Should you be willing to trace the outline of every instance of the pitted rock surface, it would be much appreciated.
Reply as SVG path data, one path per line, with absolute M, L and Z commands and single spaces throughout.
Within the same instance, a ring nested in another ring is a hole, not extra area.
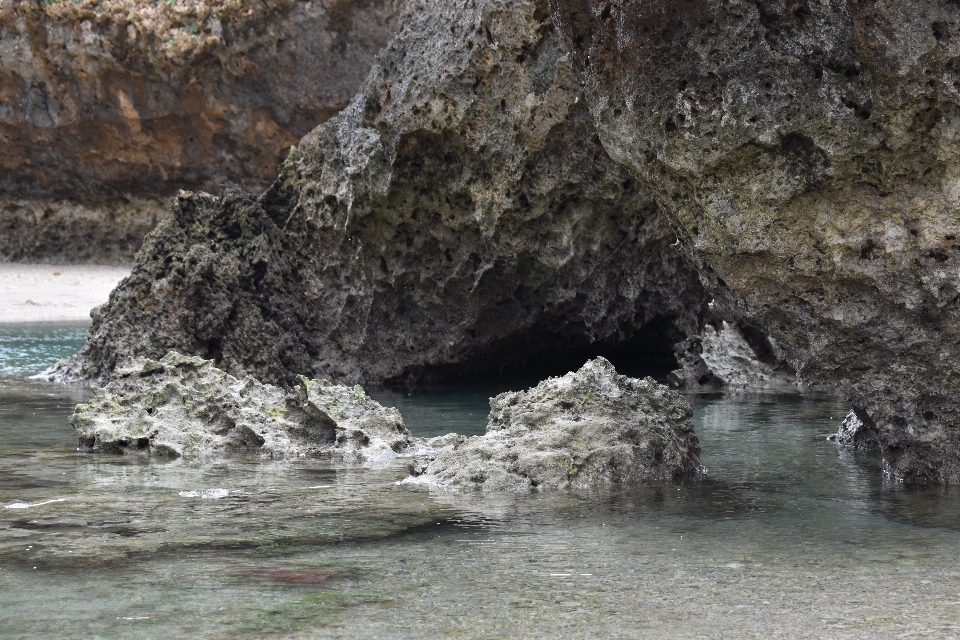
M 842 421 L 837 433 L 829 436 L 828 440 L 835 442 L 839 445 L 864 450 L 873 450 L 877 448 L 878 444 L 876 436 L 876 429 L 868 417 L 858 414 L 857 409 L 851 409 Z
M 108 251 L 92 252 L 83 239 L 105 243 L 128 262 L 148 229 L 141 229 L 130 247 L 127 221 L 151 212 L 157 199 L 165 202 L 181 188 L 219 189 L 222 182 L 259 190 L 268 187 L 291 144 L 346 106 L 362 83 L 378 52 L 394 34 L 396 10 L 393 0 L 320 1 L 270 0 L 254 3 L 237 0 L 179 0 L 175 2 L 130 0 L 77 0 L 49 2 L 6 0 L 0 7 L 0 226 L 5 232 L 0 244 L 0 260 L 106 261 L 115 258 Z M 54 240 L 64 229 L 72 233 L 61 246 Z M 50 211 L 49 217 L 30 217 L 30 210 Z M 139 215 L 120 214 L 115 221 L 110 215 L 134 208 Z
M 401 32 L 381 54 L 364 87 L 346 110 L 305 137 L 284 163 L 277 183 L 260 199 L 232 191 L 219 196 L 182 192 L 169 216 L 145 242 L 132 273 L 95 316 L 88 344 L 77 357 L 59 367 L 60 376 L 88 378 L 107 377 L 126 356 L 159 357 L 171 348 L 212 359 L 232 375 L 251 373 L 268 382 L 291 384 L 297 374 L 349 382 L 416 381 L 432 375 L 494 368 L 543 353 L 627 341 L 653 324 L 663 328 L 662 343 L 696 333 L 706 297 L 696 274 L 674 246 L 673 231 L 645 190 L 603 151 L 574 73 L 541 0 L 462 2 L 412 3 L 401 19 Z
M 741 391 L 798 391 L 797 375 L 785 361 L 785 356 L 775 342 L 761 334 L 749 334 L 735 324 L 721 321 L 719 329 L 707 324 L 699 335 L 691 337 L 675 345 L 675 351 L 680 368 L 670 373 L 668 378 L 672 386 L 694 392 Z
M 419 459 L 405 483 L 431 485 L 454 491 L 485 490 L 511 490 L 516 491 L 639 485 L 645 482 L 695 478 L 701 474 L 700 446 L 691 421 L 692 411 L 686 399 L 650 378 L 639 380 L 619 375 L 609 361 L 600 358 L 587 362 L 581 369 L 558 378 L 551 378 L 524 392 L 508 392 L 491 399 L 491 408 L 486 435 L 434 443 L 439 448 L 447 446 L 432 458 Z
M 69 420 L 77 432 L 80 451 L 130 453 L 191 458 L 220 455 L 232 451 L 245 451 L 274 456 L 328 455 L 342 460 L 371 462 L 391 459 L 411 445 L 412 439 L 396 409 L 382 407 L 358 388 L 301 378 L 291 393 L 248 376 L 240 380 L 216 368 L 211 361 L 172 352 L 159 361 L 140 359 L 126 362 L 107 386 L 95 388 L 95 399 L 79 405 Z
M 893 2 L 740 0 L 654 0 L 649 2 L 552 0 L 552 13 L 586 83 L 588 99 L 605 148 L 653 194 L 679 227 L 679 239 L 716 300 L 720 314 L 766 332 L 784 349 L 806 385 L 846 397 L 876 424 L 884 457 L 893 477 L 907 481 L 960 483 L 960 141 L 960 4 L 946 0 Z

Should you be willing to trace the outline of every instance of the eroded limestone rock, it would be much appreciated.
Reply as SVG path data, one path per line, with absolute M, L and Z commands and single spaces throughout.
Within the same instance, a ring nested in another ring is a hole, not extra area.
M 642 380 L 619 375 L 609 361 L 600 358 L 587 362 L 581 369 L 558 378 L 551 378 L 524 392 L 508 392 L 491 399 L 491 410 L 486 435 L 468 438 L 448 436 L 427 443 L 440 450 L 435 456 L 419 459 L 405 483 L 434 485 L 449 490 L 512 490 L 516 491 L 637 485 L 645 482 L 692 478 L 701 475 L 700 446 L 691 422 L 692 410 L 684 398 L 648 377 Z
M 69 420 L 77 432 L 80 449 L 93 452 L 144 453 L 152 455 L 193 458 L 235 451 L 248 451 L 273 456 L 328 455 L 344 460 L 369 461 L 392 459 L 413 441 L 396 409 L 382 407 L 359 389 L 301 377 L 291 393 L 248 376 L 240 380 L 216 368 L 212 362 L 170 351 L 162 360 L 137 359 L 126 362 L 107 386 L 95 389 L 95 399 L 79 405 Z
M 672 386 L 689 391 L 713 392 L 718 391 L 752 391 L 767 390 L 796 391 L 798 387 L 796 375 L 785 361 L 778 345 L 765 336 L 756 334 L 751 335 L 735 324 L 722 321 L 718 330 L 708 323 L 702 332 L 675 345 L 675 351 L 680 368 L 670 373 L 668 377 Z
M 842 421 L 837 433 L 828 437 L 828 440 L 835 442 L 840 445 L 868 451 L 874 450 L 879 446 L 876 428 L 867 416 L 861 411 L 859 416 L 856 409 L 851 409 Z
M 605 148 L 646 187 L 680 227 L 679 240 L 717 301 L 720 315 L 763 329 L 783 348 L 806 385 L 846 397 L 876 424 L 884 457 L 894 478 L 960 484 L 960 153 L 960 4 L 947 0 L 892 2 L 744 0 L 653 0 L 648 2 L 552 0 L 552 12 L 587 86 L 588 99 Z
M 0 259 L 82 261 L 92 257 L 79 239 L 59 247 L 53 239 L 61 229 L 83 230 L 90 222 L 90 214 L 100 218 L 94 240 L 117 243 L 110 248 L 128 262 L 148 229 L 142 229 L 130 248 L 123 219 L 116 226 L 109 213 L 134 207 L 139 219 L 150 213 L 152 200 L 167 200 L 181 188 L 219 189 L 223 182 L 261 190 L 270 184 L 290 145 L 347 105 L 365 78 L 376 55 L 392 36 L 396 12 L 393 0 L 327 1 L 268 0 L 254 3 L 237 0 L 179 0 L 175 2 L 130 0 L 78 0 L 47 2 L 8 0 L 0 4 L 0 229 L 24 235 L 0 243 Z M 25 220 L 28 209 L 53 210 L 53 219 Z M 110 258 L 106 247 L 94 259 Z
M 626 341 L 654 324 L 662 328 L 661 344 L 696 333 L 706 298 L 696 275 L 672 245 L 674 233 L 645 191 L 603 151 L 581 93 L 581 88 L 541 0 L 411 3 L 397 38 L 382 52 L 364 87 L 346 110 L 305 137 L 285 162 L 275 185 L 259 199 L 234 191 L 217 196 L 182 192 L 167 218 L 145 242 L 132 273 L 96 315 L 86 348 L 59 372 L 84 379 L 107 376 L 130 355 L 159 357 L 171 348 L 213 359 L 231 374 L 252 373 L 264 381 L 290 384 L 298 373 L 341 381 L 377 382 L 494 368 L 542 353 Z

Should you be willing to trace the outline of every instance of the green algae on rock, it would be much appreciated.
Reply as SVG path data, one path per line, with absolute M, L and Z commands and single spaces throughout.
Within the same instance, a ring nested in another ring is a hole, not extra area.
M 181 192 L 170 215 L 145 241 L 130 277 L 97 312 L 85 350 L 59 368 L 62 376 L 90 379 L 106 377 L 128 356 L 159 358 L 171 348 L 211 359 L 232 375 L 252 374 L 266 382 L 291 385 L 298 373 L 343 382 L 376 383 L 495 369 L 539 354 L 586 348 L 594 342 L 622 343 L 655 326 L 660 346 L 697 332 L 706 297 L 695 272 L 673 246 L 674 232 L 651 199 L 603 150 L 582 97 L 581 87 L 550 21 L 545 0 L 457 2 L 411 3 L 402 16 L 400 33 L 382 53 L 355 100 L 340 114 L 306 136 L 283 164 L 277 183 L 260 199 L 230 190 L 217 195 Z
M 390 459 L 408 447 L 412 439 L 396 409 L 382 407 L 359 389 L 301 377 L 291 394 L 270 384 L 262 384 L 250 376 L 238 379 L 216 368 L 211 361 L 172 352 L 159 361 L 140 359 L 128 361 L 106 387 L 95 389 L 95 398 L 77 407 L 70 420 L 78 435 L 80 451 L 131 453 L 190 458 L 221 454 L 231 451 L 249 451 L 272 456 L 328 455 L 342 460 L 373 461 Z
M 681 245 L 697 266 L 722 315 L 763 331 L 781 345 L 806 386 L 845 397 L 875 424 L 888 474 L 902 481 L 960 483 L 960 131 L 960 4 L 947 0 L 891 2 L 744 0 L 654 0 L 647 2 L 552 0 L 551 11 L 586 85 L 587 97 L 605 148 L 649 190 L 677 225 Z
M 600 357 L 561 377 L 548 379 L 524 392 L 508 392 L 491 399 L 491 409 L 486 435 L 467 438 L 435 439 L 432 444 L 441 450 L 436 455 L 418 460 L 405 483 L 431 485 L 450 490 L 542 490 L 634 485 L 652 481 L 676 480 L 701 476 L 700 445 L 693 428 L 691 407 L 683 397 L 648 377 L 642 380 L 619 375 L 609 360 Z

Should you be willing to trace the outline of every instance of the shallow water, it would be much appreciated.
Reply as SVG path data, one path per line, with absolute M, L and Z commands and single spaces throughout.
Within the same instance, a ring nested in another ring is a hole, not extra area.
M 78 453 L 66 418 L 88 391 L 18 380 L 59 355 L 52 341 L 42 358 L 24 358 L 0 384 L 0 637 L 321 637 L 325 638 L 522 637 L 896 637 L 960 635 L 960 493 L 953 490 L 903 488 L 885 483 L 876 460 L 842 451 L 824 440 L 846 412 L 845 404 L 823 396 L 773 395 L 692 398 L 709 479 L 696 483 L 650 487 L 642 490 L 544 494 L 456 496 L 393 484 L 404 475 L 403 461 L 376 470 L 312 460 L 268 461 L 246 456 L 190 464 Z M 376 396 L 399 407 L 410 429 L 419 435 L 483 430 L 486 396 L 503 389 L 489 386 L 411 395 L 380 390 Z M 8 361 L 0 341 L 0 363 Z

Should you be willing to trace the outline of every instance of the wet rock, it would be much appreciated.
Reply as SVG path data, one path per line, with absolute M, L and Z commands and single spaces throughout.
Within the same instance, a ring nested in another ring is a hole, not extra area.
M 95 317 L 87 347 L 60 371 L 80 379 L 105 377 L 127 356 L 159 357 L 171 348 L 212 359 L 233 375 L 251 373 L 268 382 L 290 384 L 298 373 L 348 382 L 419 381 L 429 377 L 494 369 L 540 354 L 633 340 L 656 327 L 657 345 L 669 344 L 697 331 L 706 298 L 695 272 L 680 256 L 666 218 L 626 170 L 610 160 L 598 140 L 578 82 L 541 1 L 459 3 L 445 0 L 411 5 L 396 39 L 382 52 L 364 87 L 346 110 L 305 137 L 284 164 L 276 184 L 260 198 L 229 191 L 217 196 L 181 192 L 165 222 L 145 241 L 132 273 Z
M 396 12 L 393 0 L 307 2 L 280 0 L 252 3 L 229 0 L 180 0 L 176 2 L 142 2 L 136 0 L 45 2 L 6 0 L 0 8 L 0 227 L 25 234 L 14 242 L 0 242 L 0 260 L 84 260 L 90 250 L 79 241 L 58 247 L 50 236 L 38 243 L 22 215 L 29 209 L 53 210 L 55 220 L 42 228 L 54 236 L 61 227 L 83 227 L 99 216 L 99 241 L 118 242 L 112 249 L 128 262 L 146 231 L 141 231 L 131 249 L 109 212 L 135 208 L 139 218 L 152 212 L 151 201 L 171 198 L 181 187 L 217 190 L 222 182 L 259 190 L 270 185 L 290 145 L 347 105 L 363 81 L 377 53 L 392 36 Z
M 781 346 L 806 385 L 845 397 L 875 422 L 886 462 L 897 479 L 960 483 L 960 219 L 956 215 L 960 194 L 960 65 L 960 5 L 949 0 L 893 2 L 811 2 L 690 0 L 645 2 L 553 0 L 553 15 L 582 75 L 601 138 L 612 157 L 628 166 L 678 225 L 681 245 L 697 266 L 723 317 L 762 329 Z
M 829 436 L 828 440 L 835 442 L 839 445 L 864 450 L 875 450 L 879 446 L 876 427 L 869 418 L 863 414 L 862 410 L 858 413 L 857 409 L 851 409 L 842 422 L 836 434 Z
M 797 391 L 797 376 L 785 361 L 777 343 L 762 334 L 751 333 L 732 323 L 721 321 L 719 330 L 708 324 L 700 335 L 691 337 L 674 346 L 680 368 L 670 373 L 668 378 L 672 386 L 690 391 L 714 392 L 720 391 L 776 390 Z
M 143 453 L 152 455 L 190 458 L 224 454 L 230 451 L 249 451 L 271 456 L 326 455 L 345 460 L 370 461 L 391 459 L 408 447 L 412 439 L 396 409 L 383 408 L 359 389 L 301 377 L 290 394 L 275 386 L 262 384 L 248 376 L 240 380 L 216 368 L 211 361 L 172 352 L 159 361 L 141 359 L 128 361 L 108 385 L 95 389 L 95 399 L 79 405 L 69 420 L 77 432 L 80 450 L 113 453 Z
M 492 399 L 487 434 L 468 438 L 456 437 L 433 445 L 448 448 L 415 464 L 405 483 L 432 485 L 451 490 L 511 490 L 516 491 L 634 485 L 650 481 L 675 480 L 700 476 L 700 446 L 691 422 L 692 410 L 684 398 L 648 377 L 642 380 L 620 376 L 608 361 L 600 357 L 563 377 L 547 379 L 528 391 L 504 393 Z

